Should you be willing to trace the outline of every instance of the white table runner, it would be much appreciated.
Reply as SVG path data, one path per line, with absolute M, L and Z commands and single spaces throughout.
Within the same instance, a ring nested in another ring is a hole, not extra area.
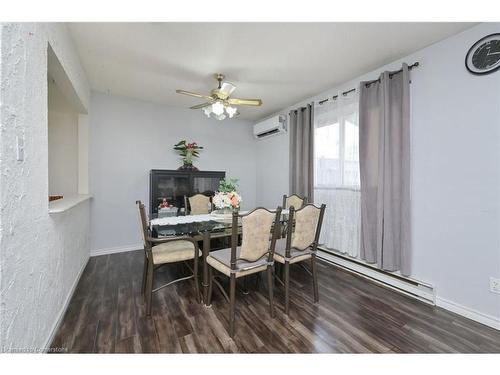
M 197 222 L 204 222 L 213 220 L 217 221 L 218 220 L 230 219 L 231 217 L 230 215 L 204 214 L 198 215 L 191 215 L 183 216 L 167 217 L 159 218 L 150 220 L 150 225 L 170 225 L 183 224 Z M 282 210 L 282 214 L 288 214 L 288 210 Z M 240 214 L 244 214 L 250 211 L 240 211 Z M 269 211 L 274 211 L 273 209 Z
M 166 217 L 154 219 L 153 218 L 150 222 L 151 225 L 172 225 L 189 223 L 198 222 L 203 222 L 213 220 L 215 215 L 207 214 L 202 214 L 200 215 L 194 215 L 180 216 Z

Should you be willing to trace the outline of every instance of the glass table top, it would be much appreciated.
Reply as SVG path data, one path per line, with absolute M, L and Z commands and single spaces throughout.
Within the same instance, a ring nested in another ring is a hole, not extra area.
M 222 221 L 217 221 L 211 220 L 209 221 L 185 223 L 170 225 L 153 225 L 152 230 L 155 237 L 175 236 L 188 235 L 193 235 L 200 234 L 204 232 L 216 233 L 217 232 L 223 232 L 227 230 L 232 228 L 232 220 Z
M 213 220 L 165 225 L 152 225 L 152 231 L 153 237 L 185 236 L 186 235 L 192 236 L 201 234 L 205 232 L 216 233 L 221 233 L 225 232 L 229 234 L 232 228 L 232 217 Z M 288 214 L 281 214 L 281 223 L 287 222 Z M 239 226 L 241 226 L 241 217 L 238 221 Z

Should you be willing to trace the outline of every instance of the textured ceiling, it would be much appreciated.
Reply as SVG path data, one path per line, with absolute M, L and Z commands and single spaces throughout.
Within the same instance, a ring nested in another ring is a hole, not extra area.
M 316 94 L 473 26 L 473 23 L 72 23 L 68 24 L 93 90 L 176 106 L 188 107 L 203 101 L 175 94 L 175 89 L 179 89 L 207 93 L 217 85 L 212 76 L 214 72 L 224 73 L 228 81 L 238 86 L 232 96 L 244 98 L 262 98 L 264 105 L 259 108 L 241 108 L 241 118 L 257 120 L 308 97 Z

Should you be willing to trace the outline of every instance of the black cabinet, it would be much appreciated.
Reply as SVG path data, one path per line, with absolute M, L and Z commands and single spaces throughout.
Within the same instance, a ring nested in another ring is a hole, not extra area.
M 218 189 L 219 181 L 225 177 L 225 172 L 211 171 L 189 171 L 167 170 L 150 170 L 150 212 L 151 216 L 155 216 L 158 212 L 158 207 L 164 198 L 171 204 L 179 208 L 184 207 L 184 195 L 191 196 L 195 194 L 200 193 L 210 196 Z

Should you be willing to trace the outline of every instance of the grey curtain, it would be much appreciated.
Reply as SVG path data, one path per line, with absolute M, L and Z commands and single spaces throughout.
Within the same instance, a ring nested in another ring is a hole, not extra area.
M 377 263 L 378 267 L 390 271 L 400 270 L 403 275 L 410 275 L 411 239 L 410 216 L 410 114 L 409 73 L 407 64 L 403 64 L 402 73 L 384 72 L 378 80 L 367 86 L 367 82 L 360 83 L 359 115 L 359 137 L 361 200 L 361 242 L 360 251 L 361 257 L 370 263 Z
M 289 193 L 307 197 L 309 202 L 313 202 L 313 185 L 314 163 L 314 154 L 313 150 L 314 140 L 313 106 L 309 104 L 305 107 L 299 108 L 290 112 L 289 134 Z

